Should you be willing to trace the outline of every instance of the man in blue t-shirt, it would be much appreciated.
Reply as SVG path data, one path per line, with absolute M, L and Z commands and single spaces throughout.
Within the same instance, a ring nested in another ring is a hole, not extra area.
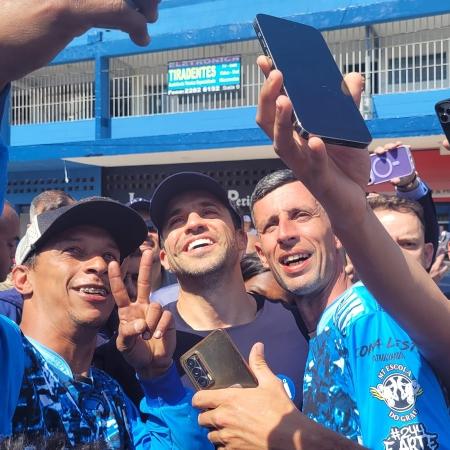
M 303 414 L 296 410 L 265 363 L 261 345 L 254 346 L 249 361 L 259 382 L 258 389 L 238 392 L 230 390 L 197 393 L 193 401 L 197 407 L 210 409 L 198 418 L 202 425 L 214 428 L 210 435 L 211 441 L 235 448 L 354 449 L 361 445 L 377 449 L 427 449 L 450 448 L 450 420 L 442 383 L 449 386 L 450 368 L 446 354 L 450 339 L 448 323 L 450 312 L 448 303 L 423 268 L 394 243 L 367 204 L 364 191 L 368 178 L 369 161 L 367 152 L 341 146 L 325 145 L 320 138 L 302 139 L 291 129 L 292 108 L 288 98 L 279 95 L 282 82 L 281 73 L 274 71 L 267 80 L 261 93 L 259 123 L 274 140 L 275 147 L 285 163 L 293 169 L 274 172 L 259 182 L 252 196 L 252 213 L 260 238 L 257 249 L 263 262 L 270 268 L 281 285 L 296 296 L 296 304 L 306 324 L 311 339 L 307 364 L 305 369 Z M 342 243 L 367 287 L 359 283 L 353 286 L 343 270 Z M 356 98 L 361 92 L 361 85 L 350 80 L 349 88 Z M 267 75 L 270 70 L 269 61 L 259 61 Z
M 184 389 L 172 360 L 175 342 L 172 316 L 159 305 L 148 302 L 150 287 L 148 277 L 151 254 L 144 252 L 136 302 L 131 302 L 122 280 L 119 263 L 139 246 L 147 234 L 146 225 L 139 215 L 126 206 L 107 198 L 94 197 L 35 216 L 17 248 L 13 282 L 25 301 L 20 329 L 8 319 L 0 317 L 0 383 L 3 393 L 0 397 L 0 439 L 24 436 L 30 440 L 61 438 L 66 449 L 97 442 L 103 448 L 187 449 L 212 448 L 196 425 L 197 413 L 190 404 L 190 393 Z M 91 359 L 97 343 L 97 333 L 109 316 L 116 303 L 120 322 L 116 344 L 126 360 L 135 371 L 144 394 L 140 410 L 150 418 L 143 422 L 137 409 L 116 381 L 102 371 L 91 367 Z

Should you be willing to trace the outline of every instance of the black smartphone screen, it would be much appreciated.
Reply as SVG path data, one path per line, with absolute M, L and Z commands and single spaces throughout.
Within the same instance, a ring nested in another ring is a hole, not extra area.
M 296 126 L 304 137 L 312 134 L 322 137 L 325 141 L 363 148 L 367 147 L 372 139 L 369 131 L 343 80 L 342 75 L 324 39 L 319 31 L 312 27 L 295 22 L 263 14 L 258 14 L 253 25 L 263 48 L 264 53 L 272 59 L 274 67 L 282 72 L 284 79 L 284 89 L 293 104 Z

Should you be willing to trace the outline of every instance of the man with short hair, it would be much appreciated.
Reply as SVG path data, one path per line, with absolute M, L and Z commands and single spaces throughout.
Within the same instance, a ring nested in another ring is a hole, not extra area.
M 428 361 L 448 386 L 450 366 L 446 357 L 449 339 L 448 319 L 450 311 L 448 303 L 423 268 L 398 248 L 367 205 L 365 193 L 369 172 L 369 155 L 362 150 L 324 143 L 319 137 L 302 138 L 294 130 L 292 124 L 292 105 L 286 96 L 281 95 L 282 76 L 265 57 L 258 61 L 268 77 L 261 92 L 257 121 L 273 140 L 276 151 L 293 171 L 280 171 L 264 178 L 256 187 L 252 199 L 253 216 L 260 238 L 257 251 L 283 287 L 296 295 L 296 302 L 310 334 L 309 353 L 305 371 L 303 414 L 296 410 L 267 366 L 260 343 L 251 350 L 250 363 L 260 384 L 253 390 L 200 391 L 193 399 L 194 405 L 206 411 L 199 416 L 199 424 L 212 428 L 209 439 L 225 448 L 268 449 L 351 449 L 364 445 L 370 448 L 445 448 L 450 446 L 448 407 L 440 384 Z M 344 270 L 341 253 L 342 243 L 368 287 L 359 283 L 352 285 Z M 361 95 L 361 82 L 347 85 L 354 98 Z M 391 310 L 392 318 L 376 301 Z
M 282 301 L 273 302 L 260 295 L 247 293 L 241 272 L 240 261 L 246 249 L 247 237 L 242 225 L 241 218 L 230 203 L 225 191 L 212 177 L 196 172 L 181 172 L 166 178 L 156 189 L 152 198 L 150 214 L 158 230 L 161 241 L 161 263 L 178 277 L 180 288 L 178 300 L 165 306 L 174 316 L 178 339 L 174 356 L 176 360 L 187 350 L 214 329 L 225 328 L 243 355 L 247 358 L 254 341 L 263 341 L 266 346 L 266 353 L 274 370 L 289 388 L 292 399 L 297 405 L 301 404 L 301 387 L 299 383 L 303 373 L 307 344 L 302 332 L 302 325 L 296 311 L 292 312 Z M 191 387 L 189 379 L 183 375 L 184 384 Z M 184 375 L 184 371 L 179 365 L 179 369 Z M 293 353 L 299 357 L 292 358 Z
M 406 252 L 427 270 L 429 269 L 432 263 L 434 248 L 431 242 L 425 242 L 425 231 L 424 214 L 421 205 L 417 202 L 392 195 L 387 195 L 382 194 L 368 197 L 368 204 L 394 241 L 399 245 L 403 252 Z
M 46 190 L 35 196 L 32 200 L 30 204 L 29 217 L 30 215 L 30 223 L 35 216 L 44 212 L 55 209 L 75 203 L 76 201 L 71 195 L 62 190 L 53 189 L 49 190 Z
M 104 448 L 196 449 L 209 447 L 193 424 L 196 413 L 189 404 L 190 394 L 182 387 L 172 360 L 175 338 L 171 314 L 148 302 L 150 288 L 148 277 L 151 254 L 144 253 L 136 302 L 130 301 L 122 280 L 119 263 L 142 242 L 146 234 L 146 226 L 138 214 L 125 206 L 110 199 L 95 197 L 37 215 L 18 246 L 13 277 L 16 287 L 25 299 L 21 328 L 5 318 L 0 318 L 0 383 L 3 393 L 0 397 L 0 438 L 22 435 L 49 438 L 56 435 L 63 436 L 64 448 L 73 448 L 92 443 L 101 443 Z M 120 321 L 117 345 L 135 371 L 146 397 L 141 404 L 141 411 L 151 417 L 143 423 L 135 407 L 112 378 L 91 366 L 98 330 L 106 321 L 116 302 Z

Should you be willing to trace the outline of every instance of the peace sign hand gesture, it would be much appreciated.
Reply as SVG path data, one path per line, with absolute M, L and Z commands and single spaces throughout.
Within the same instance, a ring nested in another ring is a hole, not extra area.
M 119 325 L 118 335 L 116 343 L 118 349 L 130 365 L 134 367 L 140 379 L 150 379 L 161 375 L 168 370 L 172 363 L 172 358 L 176 343 L 176 336 L 174 324 L 171 313 L 162 309 L 161 305 L 148 301 L 151 290 L 150 279 L 152 260 L 152 255 L 150 251 L 144 251 L 140 263 L 137 285 L 137 298 L 134 303 L 130 299 L 121 276 L 120 265 L 116 262 L 110 262 L 108 272 L 112 294 L 118 307 Z

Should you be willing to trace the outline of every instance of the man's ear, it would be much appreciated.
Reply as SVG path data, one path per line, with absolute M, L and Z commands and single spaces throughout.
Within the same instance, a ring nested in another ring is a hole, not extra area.
M 163 247 L 160 251 L 160 260 L 161 264 L 165 270 L 170 271 L 172 271 L 172 269 L 168 260 L 167 254 L 164 249 Z
M 261 246 L 261 242 L 259 241 L 260 240 L 256 241 L 254 245 L 255 245 L 256 252 L 262 264 L 265 268 L 270 269 L 267 259 L 264 254 Z
M 429 270 L 432 264 L 434 249 L 434 247 L 432 243 L 429 242 L 424 244 L 424 261 L 426 270 Z
M 23 296 L 29 296 L 33 294 L 33 288 L 30 275 L 30 271 L 28 267 L 23 265 L 20 265 L 13 268 L 12 277 L 15 287 L 19 293 Z

